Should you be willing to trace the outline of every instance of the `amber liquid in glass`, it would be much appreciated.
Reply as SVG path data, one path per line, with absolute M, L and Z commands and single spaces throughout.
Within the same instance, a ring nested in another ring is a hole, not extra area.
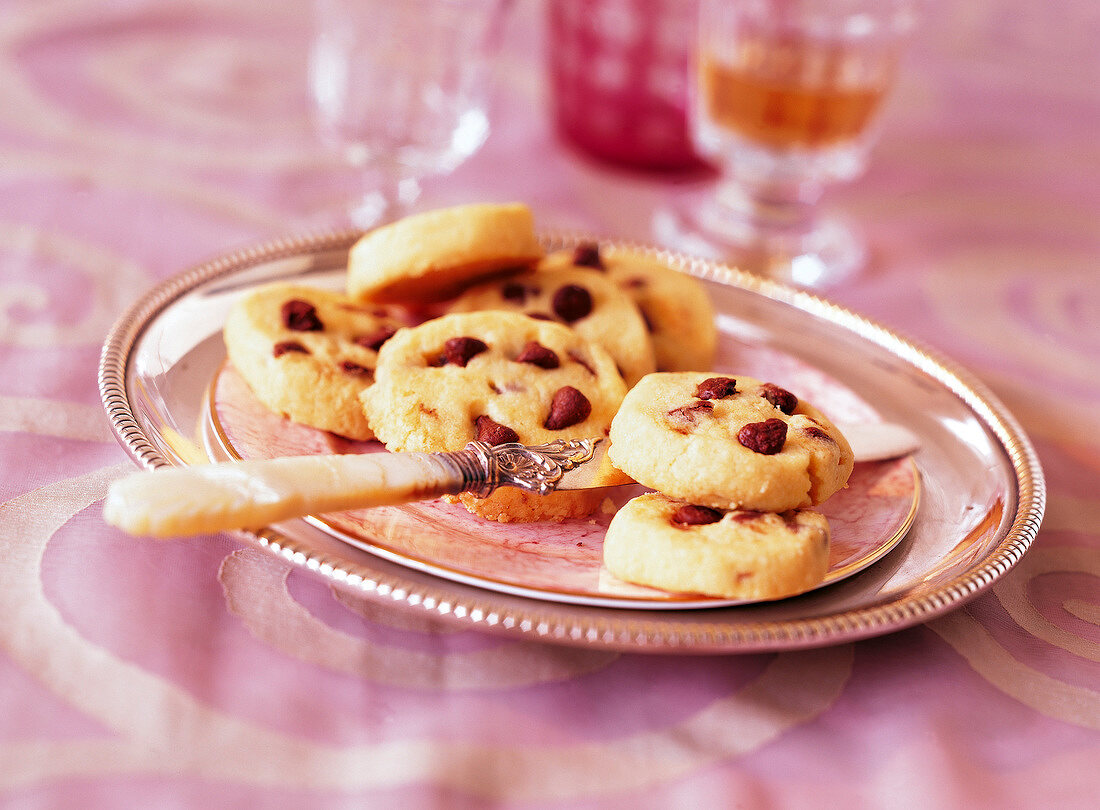
M 835 146 L 856 138 L 866 129 L 879 108 L 893 74 L 893 60 L 885 57 L 877 62 L 840 45 L 809 42 L 805 40 L 771 41 L 752 39 L 740 44 L 730 62 L 704 52 L 701 56 L 700 72 L 701 90 L 706 116 L 715 124 L 752 141 L 775 148 L 819 148 Z

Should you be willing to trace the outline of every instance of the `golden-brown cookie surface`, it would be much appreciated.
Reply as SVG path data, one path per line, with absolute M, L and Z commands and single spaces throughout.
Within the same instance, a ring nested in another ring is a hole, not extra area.
M 557 251 L 545 257 L 539 264 L 539 269 L 555 270 L 578 267 L 600 270 L 633 299 L 642 315 L 654 348 L 657 371 L 698 371 L 710 369 L 714 361 L 717 342 L 717 332 L 713 305 L 707 292 L 697 279 L 677 271 L 649 256 L 623 249 L 610 250 L 595 243 L 587 243 L 572 249 Z
M 365 440 L 373 437 L 361 408 L 358 395 L 372 383 L 378 348 L 404 324 L 383 308 L 358 306 L 342 295 L 307 286 L 274 283 L 259 289 L 239 301 L 230 312 L 223 332 L 229 359 L 257 397 L 269 409 L 299 423 L 355 439 Z
M 630 297 L 602 273 L 590 269 L 567 267 L 560 269 L 530 271 L 472 287 L 455 300 L 449 307 L 452 312 L 499 310 L 524 313 L 532 317 L 562 323 L 572 328 L 581 336 L 602 346 L 612 356 L 628 386 L 656 368 L 654 350 L 643 317 Z
M 794 510 L 780 514 L 749 511 L 721 511 L 672 499 L 658 493 L 647 493 L 631 500 L 617 512 L 606 532 L 603 548 L 604 566 L 619 579 L 665 590 L 733 599 L 775 599 L 801 593 L 821 583 L 827 571 L 829 556 L 829 528 L 825 516 L 809 510 Z
M 364 235 L 349 251 L 347 288 L 348 296 L 358 301 L 417 305 L 446 300 L 476 281 L 531 266 L 544 254 L 535 234 L 532 213 L 528 207 L 519 203 L 499 204 L 484 203 L 459 206 L 414 214 L 375 229 Z
M 782 388 L 747 377 L 710 376 L 707 372 L 665 372 L 646 376 L 629 392 L 612 424 L 610 458 L 614 465 L 643 485 L 688 502 L 724 509 L 748 509 L 777 512 L 819 504 L 845 485 L 855 463 L 850 446 L 839 431 L 820 411 Z
M 398 333 L 383 347 L 378 359 L 375 383 L 361 398 L 372 429 L 391 451 L 459 451 L 469 442 L 540 444 L 559 439 L 605 437 L 626 389 L 611 357 L 602 349 L 560 324 L 532 319 L 517 313 L 495 311 L 449 314 Z M 559 519 L 589 513 L 602 498 L 598 491 L 558 492 L 542 498 L 504 487 L 485 500 L 462 496 L 469 509 L 493 520 Z

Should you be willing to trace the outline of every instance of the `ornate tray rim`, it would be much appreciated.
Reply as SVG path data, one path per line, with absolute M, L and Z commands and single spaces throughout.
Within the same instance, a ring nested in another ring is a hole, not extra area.
M 990 390 L 960 366 L 935 351 L 813 293 L 797 289 L 716 262 L 642 244 L 575 233 L 548 233 L 541 235 L 547 250 L 592 240 L 656 257 L 699 277 L 745 290 L 825 319 L 882 348 L 935 379 L 956 396 L 982 420 L 1006 453 L 1016 476 L 1018 504 L 1011 523 L 985 559 L 939 587 L 919 595 L 904 594 L 891 601 L 821 617 L 734 623 L 719 618 L 726 609 L 697 612 L 693 620 L 662 619 L 665 611 L 632 612 L 600 607 L 545 605 L 534 599 L 507 596 L 429 576 L 419 577 L 328 554 L 271 527 L 254 532 L 232 532 L 235 536 L 369 598 L 402 604 L 476 628 L 549 641 L 629 651 L 708 653 L 752 652 L 824 646 L 896 631 L 931 619 L 956 608 L 988 589 L 1020 560 L 1036 537 L 1045 510 L 1046 484 L 1036 452 L 1018 422 Z M 112 326 L 103 345 L 98 372 L 101 400 L 118 441 L 139 466 L 149 469 L 172 464 L 146 437 L 127 396 L 126 377 L 131 354 L 147 325 L 176 300 L 199 285 L 265 263 L 316 252 L 348 249 L 361 234 L 352 229 L 285 237 L 241 248 L 197 265 L 163 281 L 131 305 Z

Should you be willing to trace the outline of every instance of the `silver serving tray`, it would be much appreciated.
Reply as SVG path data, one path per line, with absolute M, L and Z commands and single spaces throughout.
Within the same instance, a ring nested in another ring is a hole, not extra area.
M 949 361 L 856 314 L 806 293 L 708 261 L 680 254 L 600 240 L 605 246 L 645 251 L 704 281 L 715 303 L 720 332 L 769 352 L 778 352 L 840 381 L 886 420 L 906 425 L 920 436 L 921 448 L 915 457 L 922 483 L 920 505 L 909 531 L 893 551 L 859 574 L 811 593 L 780 601 L 701 610 L 649 610 L 551 602 L 465 584 L 382 558 L 339 539 L 314 521 L 296 520 L 237 536 L 349 590 L 374 600 L 442 616 L 473 628 L 572 644 L 634 651 L 720 653 L 794 649 L 850 641 L 904 628 L 952 610 L 988 588 L 1021 558 L 1037 534 L 1045 503 L 1045 485 L 1034 449 L 1012 416 L 983 385 Z M 202 454 L 210 381 L 226 356 L 219 334 L 232 301 L 259 283 L 282 280 L 307 283 L 343 265 L 358 232 L 340 232 L 289 238 L 247 248 L 200 265 L 162 283 L 136 302 L 114 325 L 103 348 L 99 372 L 101 396 L 110 422 L 123 447 L 143 467 L 186 464 Z M 590 236 L 545 235 L 547 250 L 573 246 Z

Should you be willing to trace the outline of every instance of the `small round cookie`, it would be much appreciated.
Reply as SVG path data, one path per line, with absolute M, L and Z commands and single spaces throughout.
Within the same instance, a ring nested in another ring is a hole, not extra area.
M 471 283 L 532 266 L 544 253 L 535 235 L 532 212 L 525 204 L 472 204 L 414 214 L 370 231 L 355 243 L 348 254 L 347 294 L 356 301 L 420 305 L 449 299 Z
M 609 457 L 615 466 L 645 486 L 689 502 L 724 509 L 752 509 L 773 513 L 819 504 L 845 485 L 855 463 L 851 447 L 835 426 L 815 408 L 778 386 L 746 377 L 713 377 L 704 372 L 664 372 L 647 376 L 629 392 L 613 422 Z
M 375 383 L 361 397 L 372 429 L 391 451 L 458 451 L 470 442 L 540 444 L 559 439 L 605 437 L 626 389 L 611 357 L 601 348 L 559 324 L 529 318 L 517 313 L 493 311 L 449 314 L 401 331 L 386 343 L 379 355 Z M 558 520 L 590 514 L 607 494 L 601 489 L 555 492 L 543 497 L 514 488 L 502 487 L 485 499 L 463 494 L 458 497 L 471 512 L 496 521 Z M 625 476 L 607 484 L 629 482 Z
M 721 598 L 762 600 L 782 598 L 803 592 L 823 582 L 829 563 L 829 525 L 824 515 L 808 510 L 792 510 L 781 514 L 751 511 L 722 511 L 671 499 L 659 493 L 646 493 L 631 500 L 614 515 L 603 542 L 603 563 L 618 579 L 670 591 L 702 594 Z
M 604 347 L 615 361 L 628 387 L 656 368 L 652 342 L 641 314 L 629 296 L 601 273 L 594 270 L 570 267 L 557 270 L 531 271 L 471 287 L 447 308 L 452 312 L 495 310 L 521 312 L 535 318 L 556 321 L 572 328 L 583 337 Z
M 372 383 L 378 348 L 404 324 L 380 307 L 363 307 L 352 303 L 345 296 L 316 288 L 286 284 L 274 284 L 260 288 L 237 302 L 229 313 L 223 333 L 229 359 L 256 396 L 267 408 L 293 421 L 353 439 L 366 440 L 373 437 L 359 401 L 360 393 Z
M 548 255 L 540 262 L 539 269 L 556 270 L 572 267 L 584 267 L 605 271 L 607 277 L 629 294 L 639 308 L 651 337 L 658 371 L 699 371 L 712 369 L 716 350 L 717 334 L 713 305 L 707 292 L 698 280 L 684 273 L 679 272 L 651 257 L 627 250 L 609 250 L 593 242 L 582 244 L 573 249 L 558 251 Z

